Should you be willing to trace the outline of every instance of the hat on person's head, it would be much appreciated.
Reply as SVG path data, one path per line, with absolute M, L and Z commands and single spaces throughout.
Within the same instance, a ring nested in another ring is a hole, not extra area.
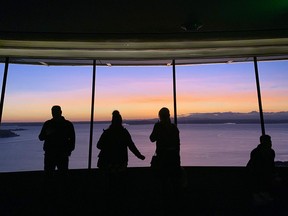
M 112 124 L 122 124 L 122 116 L 121 116 L 119 111 L 118 110 L 114 110 L 112 113 Z

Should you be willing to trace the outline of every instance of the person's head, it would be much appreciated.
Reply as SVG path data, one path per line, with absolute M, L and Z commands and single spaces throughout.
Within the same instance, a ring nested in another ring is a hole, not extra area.
M 57 118 L 61 117 L 62 113 L 61 107 L 58 105 L 54 105 L 51 109 L 52 114 L 53 118 Z
M 170 121 L 170 112 L 168 108 L 164 107 L 160 109 L 158 114 L 160 121 Z
M 112 125 L 122 125 L 122 116 L 121 116 L 119 111 L 118 110 L 114 110 L 112 113 Z
M 260 138 L 260 143 L 266 145 L 264 146 L 271 147 L 272 145 L 271 136 L 264 134 L 266 135 L 261 135 Z

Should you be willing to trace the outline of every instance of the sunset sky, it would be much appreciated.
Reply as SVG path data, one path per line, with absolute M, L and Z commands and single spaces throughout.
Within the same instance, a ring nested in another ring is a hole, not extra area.
M 85 121 L 90 120 L 91 104 L 92 66 L 81 67 L 77 66 L 48 66 L 14 65 L 9 66 L 2 122 L 41 122 L 51 117 L 50 107 L 57 104 L 62 106 L 63 114 L 67 119 L 74 121 Z M 253 61 L 248 63 L 217 64 L 190 66 L 176 66 L 177 108 L 178 115 L 185 115 L 196 112 L 202 113 L 207 112 L 243 112 L 258 111 L 258 104 Z M 138 67 L 99 67 L 96 70 L 95 120 L 110 120 L 112 111 L 117 108 L 121 113 L 124 119 L 134 119 L 157 118 L 158 110 L 165 105 L 173 112 L 172 66 Z M 288 111 L 288 61 L 258 63 L 263 107 L 264 112 Z M 0 64 L 1 86 L 4 68 L 4 64 Z

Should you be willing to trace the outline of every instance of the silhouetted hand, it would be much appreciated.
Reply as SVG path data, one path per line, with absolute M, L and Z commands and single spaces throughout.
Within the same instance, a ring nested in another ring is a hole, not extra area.
M 140 155 L 139 158 L 139 159 L 144 160 L 145 158 L 145 156 L 144 155 Z

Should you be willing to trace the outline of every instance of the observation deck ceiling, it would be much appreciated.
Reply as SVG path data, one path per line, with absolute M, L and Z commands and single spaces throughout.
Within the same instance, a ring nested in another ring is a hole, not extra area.
M 92 60 L 96 60 L 97 65 L 170 65 L 173 58 L 177 65 L 192 64 L 224 63 L 252 61 L 255 55 L 259 61 L 280 60 L 288 60 L 288 4 L 286 0 L 273 1 L 269 0 L 245 0 L 239 1 L 223 0 L 219 1 L 211 0 L 194 1 L 188 0 L 159 0 L 137 1 L 123 0 L 119 1 L 111 0 L 73 0 L 55 1 L 43 0 L 39 1 L 29 0 L 24 1 L 10 0 L 1 3 L 0 14 L 0 62 L 5 62 L 5 57 L 9 57 L 10 63 L 25 64 L 60 65 L 92 65 Z

